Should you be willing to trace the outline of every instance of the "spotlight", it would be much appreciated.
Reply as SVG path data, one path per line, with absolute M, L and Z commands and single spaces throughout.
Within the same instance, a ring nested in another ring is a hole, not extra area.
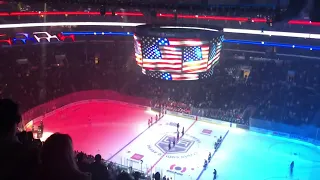
M 100 14 L 101 16 L 105 16 L 106 12 L 106 7 L 103 5 L 101 5 L 100 8 Z

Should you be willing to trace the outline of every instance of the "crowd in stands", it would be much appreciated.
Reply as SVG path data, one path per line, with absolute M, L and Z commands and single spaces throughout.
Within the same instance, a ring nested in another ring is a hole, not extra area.
M 319 64 L 315 61 L 306 62 L 285 60 L 280 62 L 260 61 L 254 61 L 236 62 L 232 60 L 228 60 L 221 63 L 215 69 L 214 78 L 201 81 L 175 82 L 156 80 L 143 76 L 132 61 L 132 43 L 121 42 L 122 50 L 115 48 L 118 44 L 111 42 L 102 45 L 98 43 L 94 44 L 82 43 L 55 46 L 51 45 L 44 46 L 46 54 L 43 56 L 43 49 L 26 46 L 22 48 L 12 48 L 1 51 L 1 56 L 6 58 L 0 65 L 0 97 L 12 98 L 20 104 L 23 112 L 37 105 L 73 92 L 95 89 L 107 89 L 117 91 L 124 94 L 152 99 L 155 106 L 164 105 L 168 109 L 180 112 L 193 114 L 230 121 L 247 123 L 249 117 L 283 122 L 298 125 L 313 122 L 320 106 L 319 102 L 319 84 L 320 78 L 318 74 Z M 249 77 L 244 77 L 242 65 L 250 68 Z M 254 107 L 250 116 L 243 116 L 249 107 Z M 56 54 L 66 55 L 64 59 L 57 59 Z M 110 58 L 109 53 L 114 54 Z
M 208 117 L 236 123 L 248 125 L 249 118 L 254 118 L 281 122 L 294 125 L 311 124 L 320 125 L 316 120 L 319 115 L 320 101 L 319 88 L 320 81 L 319 72 L 320 64 L 315 61 L 296 61 L 284 60 L 280 62 L 261 61 L 246 61 L 236 62 L 231 59 L 222 59 L 221 63 L 217 66 L 213 77 L 207 80 L 178 82 L 155 80 L 141 74 L 133 60 L 131 43 L 116 44 L 116 42 L 91 44 L 87 43 L 61 44 L 60 45 L 28 46 L 8 48 L 1 50 L 2 63 L 0 63 L 0 98 L 10 98 L 19 104 L 22 112 L 48 101 L 74 92 L 95 89 L 109 89 L 124 94 L 151 99 L 155 108 L 165 106 L 168 110 Z M 32 134 L 25 132 L 20 133 L 16 139 L 15 135 L 16 125 L 21 120 L 16 104 L 8 100 L 1 100 L 0 107 L 0 137 L 1 145 L 0 150 L 1 166 L 0 179 L 28 179 L 29 175 L 31 179 L 37 178 L 48 179 L 98 179 L 103 176 L 112 179 L 131 179 L 130 170 L 125 170 L 112 163 L 105 165 L 100 155 L 93 156 L 78 152 L 76 161 L 71 138 L 64 134 L 54 134 L 43 143 L 33 139 Z M 251 68 L 248 76 L 243 73 L 243 66 Z M 64 55 L 60 59 L 55 55 Z M 15 173 L 18 169 L 20 173 Z M 114 48 L 119 46 L 123 48 Z

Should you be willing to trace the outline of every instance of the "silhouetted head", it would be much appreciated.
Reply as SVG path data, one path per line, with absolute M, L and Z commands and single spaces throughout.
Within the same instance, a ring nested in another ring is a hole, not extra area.
M 155 174 L 155 180 L 160 180 L 160 174 L 161 173 L 157 172 Z
M 10 99 L 0 99 L 0 137 L 4 138 L 8 138 L 10 136 L 12 137 L 16 135 L 16 132 L 17 126 L 21 121 L 21 117 L 18 104 L 14 102 Z
M 76 157 L 78 161 L 78 162 L 82 162 L 84 159 L 84 155 L 85 157 L 84 153 L 81 152 L 77 154 Z
M 133 180 L 133 178 L 128 174 L 129 173 L 123 172 L 119 174 L 116 179 L 119 180 Z
M 72 144 L 72 140 L 70 136 L 66 134 L 64 134 L 56 133 L 52 135 L 44 142 L 41 155 L 43 168 L 48 170 L 52 169 L 52 171 L 58 170 L 67 171 L 74 170 L 78 170 L 75 159 L 74 152 Z
M 100 154 L 95 155 L 95 158 L 94 158 L 96 162 L 101 162 L 102 158 Z

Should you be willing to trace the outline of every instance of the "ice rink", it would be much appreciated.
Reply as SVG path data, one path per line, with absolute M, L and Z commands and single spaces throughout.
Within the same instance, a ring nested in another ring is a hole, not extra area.
M 238 129 L 231 129 L 225 139 L 220 148 L 214 156 L 206 171 L 202 175 L 200 179 L 203 180 L 208 180 L 213 178 L 213 169 L 217 169 L 218 180 L 269 180 L 320 180 L 320 151 L 318 147 L 302 142 L 251 132 Z M 292 176 L 290 175 L 289 168 L 291 161 L 296 162 Z
M 131 166 L 135 169 L 153 173 L 158 171 L 174 180 L 213 180 L 213 168 L 218 171 L 218 180 L 280 180 L 284 179 L 297 180 L 319 180 L 320 164 L 320 151 L 318 147 L 305 143 L 234 128 L 227 127 L 175 116 L 167 115 L 151 127 L 147 129 L 147 119 L 156 114 L 145 109 L 102 101 L 77 104 L 59 109 L 43 117 L 45 132 L 45 136 L 58 132 L 70 134 L 74 142 L 75 150 L 81 150 L 87 153 L 94 154 L 100 153 L 104 158 L 127 166 Z M 206 170 L 202 172 L 204 160 L 208 158 L 209 152 L 213 152 L 214 144 L 219 136 L 223 136 L 228 133 L 221 146 L 210 162 Z M 177 136 L 176 123 L 180 124 L 179 132 L 184 126 L 185 134 L 174 147 L 168 152 L 168 141 Z M 295 161 L 294 173 L 290 176 L 289 169 L 290 161 Z

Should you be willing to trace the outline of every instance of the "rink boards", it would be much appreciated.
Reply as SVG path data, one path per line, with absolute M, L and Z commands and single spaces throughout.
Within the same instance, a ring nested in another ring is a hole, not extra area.
M 167 113 L 175 116 L 182 117 L 190 119 L 196 119 L 199 121 L 201 121 L 213 124 L 229 127 L 234 128 L 238 128 L 247 130 L 259 133 L 264 134 L 291 139 L 300 141 L 310 143 L 317 146 L 320 146 L 320 141 L 315 139 L 305 137 L 300 135 L 287 133 L 283 132 L 275 131 L 271 131 L 266 129 L 249 126 L 232 123 L 219 120 L 215 119 L 213 119 L 187 114 L 180 113 L 168 111 L 169 112 Z

